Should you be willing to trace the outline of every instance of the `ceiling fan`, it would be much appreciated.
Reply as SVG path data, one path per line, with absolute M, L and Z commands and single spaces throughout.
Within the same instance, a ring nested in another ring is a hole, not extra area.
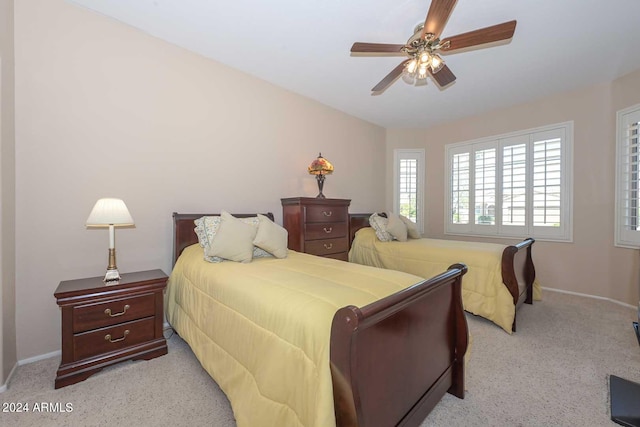
M 440 87 L 444 87 L 454 82 L 456 78 L 439 54 L 444 53 L 456 53 L 456 51 L 481 45 L 509 39 L 513 36 L 516 25 L 515 20 L 476 30 L 450 37 L 441 40 L 440 36 L 457 0 L 432 0 L 425 22 L 420 24 L 414 29 L 414 33 L 405 44 L 364 43 L 358 42 L 354 43 L 351 49 L 351 53 L 384 54 L 405 54 L 409 57 L 403 61 L 376 85 L 372 88 L 372 92 L 382 92 L 402 74 L 406 76 L 410 82 L 424 82 L 429 74 Z

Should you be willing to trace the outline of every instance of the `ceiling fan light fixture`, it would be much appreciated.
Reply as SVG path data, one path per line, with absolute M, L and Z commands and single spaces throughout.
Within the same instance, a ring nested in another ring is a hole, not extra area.
M 437 73 L 439 71 L 443 68 L 445 64 L 441 57 L 437 54 L 433 54 L 431 57 L 430 66 L 433 73 Z
M 415 58 L 408 62 L 405 68 L 408 73 L 410 74 L 414 74 L 418 66 L 418 60 Z
M 405 70 L 402 75 L 402 79 L 406 84 L 413 85 L 416 83 L 415 73 L 410 73 Z
M 421 64 L 418 69 L 418 74 L 417 78 L 420 79 L 425 79 L 427 76 L 427 64 Z

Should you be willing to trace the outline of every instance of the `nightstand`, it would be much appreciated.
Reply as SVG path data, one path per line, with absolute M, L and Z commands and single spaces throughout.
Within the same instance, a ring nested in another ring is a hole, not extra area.
M 350 199 L 337 199 L 296 197 L 281 199 L 283 210 L 283 226 L 288 232 L 288 248 L 296 251 L 348 261 L 349 235 L 348 208 L 350 204 Z
M 104 367 L 127 360 L 143 359 L 147 360 L 167 353 L 167 345 L 163 333 L 163 293 L 168 278 L 166 274 L 160 270 L 146 271 L 122 274 L 121 280 L 116 284 L 104 284 L 102 276 L 61 282 L 54 294 L 61 309 L 62 319 L 62 357 L 55 381 L 55 389 L 84 380 Z

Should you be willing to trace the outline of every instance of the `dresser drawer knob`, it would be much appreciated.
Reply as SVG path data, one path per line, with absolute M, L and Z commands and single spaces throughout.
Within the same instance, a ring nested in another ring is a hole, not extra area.
M 332 232 L 332 227 L 326 228 L 328 227 L 325 227 L 323 228 L 324 232 L 328 234 Z
M 329 250 L 332 249 L 333 245 L 332 243 L 327 244 L 325 243 L 324 245 L 325 249 Z
M 332 216 L 332 211 L 323 211 L 323 215 L 328 217 Z
M 123 337 L 116 339 L 112 339 L 111 335 L 109 334 L 105 335 L 105 340 L 110 342 L 113 343 L 119 342 L 125 340 L 126 336 L 128 335 L 130 331 L 125 329 Z
M 118 313 L 112 314 L 111 309 L 109 308 L 105 309 L 104 313 L 110 316 L 111 317 L 117 317 L 125 314 L 126 312 L 130 307 L 131 306 L 127 304 L 126 306 L 125 304 L 123 311 Z

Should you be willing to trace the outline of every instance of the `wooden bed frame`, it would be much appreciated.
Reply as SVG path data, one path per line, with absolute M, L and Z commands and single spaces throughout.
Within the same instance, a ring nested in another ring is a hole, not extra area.
M 462 305 L 461 281 L 468 268 L 461 264 L 454 264 L 446 272 L 363 307 L 347 306 L 337 311 L 332 322 L 330 349 L 330 364 L 332 375 L 336 421 L 338 426 L 418 426 L 446 392 L 464 399 L 464 356 L 468 343 L 468 328 Z M 174 214 L 174 242 L 173 263 L 175 263 L 183 249 L 197 242 L 193 221 L 201 216 L 218 214 Z M 248 217 L 256 214 L 242 214 L 235 217 Z M 273 214 L 264 214 L 272 218 Z
M 514 304 L 517 309 L 522 303 L 533 304 L 533 285 L 535 278 L 535 269 L 532 258 L 532 247 L 535 240 L 532 238 L 528 238 L 515 245 L 510 245 L 505 248 L 502 254 L 502 279 L 503 283 L 513 297 Z M 373 213 L 359 213 L 357 214 L 349 214 L 349 232 L 350 236 L 349 245 L 350 250 L 357 231 L 362 228 L 370 226 L 369 218 Z M 514 316 L 514 321 L 512 327 L 512 331 L 516 332 L 516 319 Z

